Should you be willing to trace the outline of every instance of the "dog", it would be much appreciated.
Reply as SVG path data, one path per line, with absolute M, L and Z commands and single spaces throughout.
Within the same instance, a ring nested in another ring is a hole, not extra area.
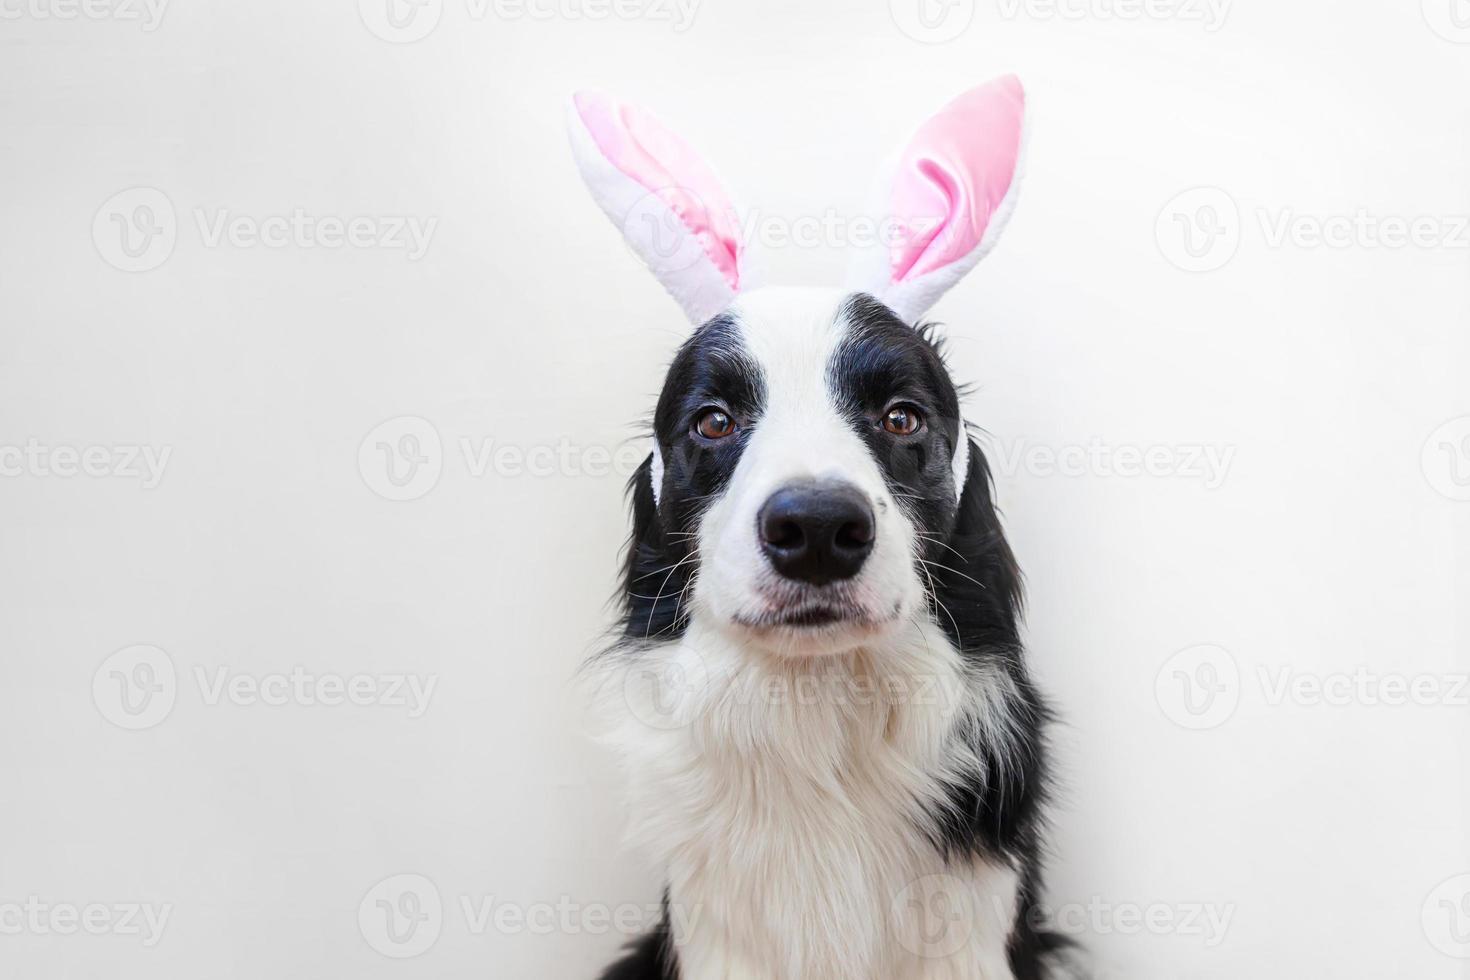
M 1025 96 L 1018 79 L 1008 76 L 966 92 L 928 120 L 882 170 L 874 204 L 893 232 L 860 253 L 844 289 L 760 287 L 725 188 L 686 143 L 644 111 L 597 92 L 574 95 L 568 116 L 573 153 L 592 194 L 696 325 L 673 358 L 652 418 L 652 450 L 630 482 L 632 521 L 615 642 L 589 666 L 629 779 L 634 839 L 655 855 L 666 881 L 663 922 L 602 975 L 605 980 L 1033 980 L 1060 975 L 1069 946 L 1038 923 L 1047 778 L 1044 732 L 1050 715 L 1025 666 L 1019 632 L 1022 582 L 995 508 L 988 463 L 968 430 L 937 332 L 922 315 L 992 248 L 1013 209 L 1023 161 Z

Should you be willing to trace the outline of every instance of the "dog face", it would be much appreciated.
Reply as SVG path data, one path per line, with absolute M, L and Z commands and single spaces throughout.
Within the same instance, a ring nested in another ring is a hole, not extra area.
M 756 290 L 698 329 L 673 359 L 654 418 L 658 463 L 647 472 L 661 530 L 687 571 L 688 613 L 780 655 L 840 653 L 906 623 L 924 603 L 925 567 L 932 544 L 946 539 L 954 520 L 967 455 L 955 388 L 936 349 L 927 339 L 870 296 L 814 290 Z
M 870 214 L 888 232 L 857 255 L 845 292 L 754 288 L 738 213 L 710 168 L 680 138 L 638 108 L 595 93 L 579 93 L 570 106 L 569 129 L 575 158 L 594 197 L 697 327 L 674 359 L 655 414 L 655 450 L 634 483 L 635 533 L 628 565 L 626 639 L 675 637 L 693 617 L 780 654 L 841 652 L 900 626 L 958 575 L 939 554 L 966 505 L 961 492 L 982 460 L 969 449 L 954 386 L 918 318 L 992 249 L 1012 210 L 1021 166 L 1025 96 L 1017 79 L 1007 76 L 964 93 L 924 123 L 882 172 Z M 977 505 L 971 518 L 982 549 L 995 550 L 994 570 L 1007 565 L 986 513 Z M 956 638 L 984 639 L 985 628 L 968 626 L 964 611 L 946 616 Z M 1011 594 L 1008 586 L 992 589 L 973 568 L 958 576 L 997 596 Z

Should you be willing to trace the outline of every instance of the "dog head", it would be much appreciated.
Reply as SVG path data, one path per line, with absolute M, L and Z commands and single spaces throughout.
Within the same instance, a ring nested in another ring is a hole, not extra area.
M 846 290 L 753 288 L 738 218 L 712 171 L 683 142 L 643 112 L 603 96 L 585 93 L 574 98 L 569 121 L 575 155 L 594 196 L 697 326 L 675 356 L 654 414 L 654 449 L 634 480 L 635 528 L 626 581 L 628 639 L 662 640 L 681 633 L 692 617 L 781 656 L 842 653 L 900 628 L 939 596 L 938 583 L 959 576 L 986 585 L 951 556 L 969 497 L 985 504 L 975 532 L 1005 548 L 992 525 L 983 459 L 967 438 L 956 389 L 933 338 L 918 318 L 992 248 L 1014 204 L 1021 163 L 1024 95 L 1012 77 L 967 92 L 925 123 L 882 172 L 876 200 L 889 232 L 858 256 Z

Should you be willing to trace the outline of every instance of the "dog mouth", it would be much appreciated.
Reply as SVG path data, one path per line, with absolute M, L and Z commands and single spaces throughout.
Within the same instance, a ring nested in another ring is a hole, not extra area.
M 738 614 L 733 619 L 738 625 L 760 632 L 779 631 L 818 632 L 840 628 L 871 628 L 883 625 L 898 616 L 898 602 L 891 614 L 886 616 L 875 614 L 873 609 L 850 594 L 850 590 L 825 588 L 778 589 L 764 595 L 765 607 L 758 612 Z
M 758 630 L 775 628 L 818 629 L 851 623 L 857 624 L 868 618 L 863 610 L 847 605 L 820 603 L 811 603 L 792 608 L 770 610 L 755 616 L 740 616 L 735 619 L 741 625 Z

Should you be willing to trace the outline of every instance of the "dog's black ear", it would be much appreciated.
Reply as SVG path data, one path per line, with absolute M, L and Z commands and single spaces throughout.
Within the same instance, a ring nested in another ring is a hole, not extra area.
M 634 546 L 648 535 L 657 531 L 658 518 L 656 501 L 652 484 L 653 456 L 651 452 L 643 461 L 630 479 L 627 488 L 627 493 L 631 507 L 632 527 L 632 541 Z
M 664 534 L 652 486 L 653 457 L 650 453 L 629 481 L 628 490 L 632 513 L 632 527 L 625 558 L 622 605 L 624 612 L 624 639 L 630 641 L 672 639 L 682 634 L 687 623 L 687 591 L 694 569 L 686 538 L 670 538 Z
M 992 479 L 988 463 L 977 444 L 970 440 L 968 470 L 953 529 L 945 546 L 936 551 L 930 567 L 940 608 L 935 611 L 937 621 L 961 651 L 1020 649 L 1019 626 L 1023 591 L 1020 571 L 1007 541 L 994 503 Z
M 977 729 L 959 733 L 983 764 L 980 774 L 951 786 L 949 807 L 940 823 L 941 844 L 950 851 L 1009 855 L 1034 854 L 1039 846 L 1040 815 L 1048 784 L 1043 729 L 1051 714 L 1030 678 L 1021 655 L 1019 628 L 1022 600 L 1021 576 L 994 504 L 991 471 L 979 447 L 971 440 L 967 479 L 953 531 L 931 567 L 936 598 L 933 617 L 968 661 L 1005 673 L 1010 683 L 998 688 L 1004 700 L 992 708 L 1005 718 L 1006 739 L 1001 744 L 980 736 Z

